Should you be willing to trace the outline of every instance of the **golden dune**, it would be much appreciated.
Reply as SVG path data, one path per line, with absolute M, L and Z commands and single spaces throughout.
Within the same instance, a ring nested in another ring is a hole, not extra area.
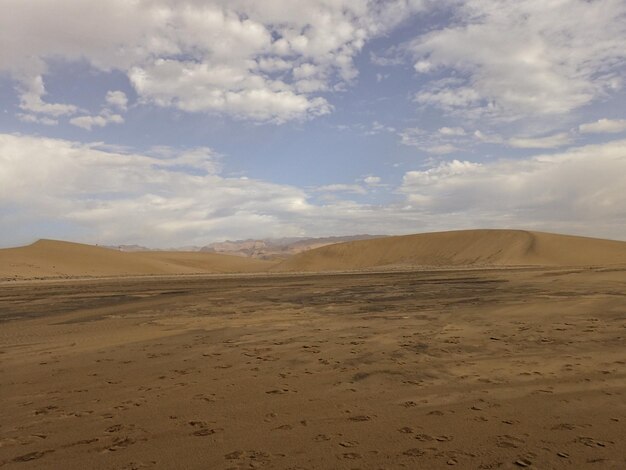
M 127 253 L 101 247 L 54 240 L 40 240 L 31 245 L 23 247 L 0 250 L 0 278 L 26 279 L 35 278 L 115 276 L 136 275 L 161 275 L 211 273 L 248 273 L 266 271 L 273 263 L 265 261 L 220 254 L 196 252 L 149 252 Z
M 626 370 L 624 339 L 626 276 L 626 243 L 514 230 L 476 230 L 385 238 L 327 246 L 299 254 L 281 264 L 279 273 L 216 275 L 212 273 L 269 271 L 275 264 L 250 258 L 199 252 L 124 252 L 81 244 L 43 240 L 26 247 L 0 250 L 0 387 L 4 413 L 0 433 L 0 467 L 8 469 L 295 469 L 362 469 L 625 468 L 626 456 L 621 436 L 626 435 Z
M 350 242 L 326 246 L 293 256 L 275 267 L 275 271 L 348 271 L 391 268 L 420 267 L 501 266 L 585 266 L 626 264 L 626 242 L 519 230 L 464 230 L 391 237 Z

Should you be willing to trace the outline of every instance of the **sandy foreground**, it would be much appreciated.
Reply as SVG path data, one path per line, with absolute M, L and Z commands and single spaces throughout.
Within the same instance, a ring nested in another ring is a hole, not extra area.
M 295 469 L 496 468 L 626 468 L 626 268 L 543 269 L 535 268 L 323 275 L 183 276 L 3 283 L 0 287 L 0 468 L 117 469 L 166 468 L 238 469 L 243 468 Z

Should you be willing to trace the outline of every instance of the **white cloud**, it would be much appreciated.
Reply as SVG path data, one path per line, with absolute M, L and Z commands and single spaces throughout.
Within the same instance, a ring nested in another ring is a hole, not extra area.
M 535 119 L 544 117 L 554 120 L 620 89 L 626 39 L 626 4 L 621 0 L 599 0 L 595 1 L 565 0 L 553 2 L 534 0 L 505 0 L 498 2 L 483 0 L 463 0 L 454 8 L 455 20 L 447 25 L 417 37 L 407 48 L 413 52 L 416 71 L 425 72 L 435 68 L 455 79 L 442 85 L 439 81 L 433 82 L 415 96 L 418 103 L 439 108 L 449 113 L 474 119 L 482 116 L 505 122 L 515 119 Z
M 480 104 L 482 98 L 478 91 L 470 87 L 460 87 L 448 88 L 447 82 L 443 85 L 439 84 L 435 86 L 428 91 L 421 91 L 415 95 L 415 101 L 420 104 L 440 107 L 446 110 L 451 111 L 459 108 L 463 109 L 476 106 Z
M 501 136 L 494 134 L 486 134 L 479 130 L 476 130 L 473 134 L 473 135 L 478 141 L 486 143 L 496 144 L 500 144 L 504 142 L 504 140 Z
M 399 133 L 401 141 L 404 145 L 414 146 L 425 152 L 436 155 L 444 155 L 470 149 L 479 143 L 497 144 L 517 148 L 558 148 L 571 144 L 574 140 L 574 136 L 568 132 L 562 132 L 550 135 L 513 137 L 508 139 L 496 134 L 486 134 L 478 130 L 470 134 L 460 127 L 443 127 L 434 132 L 418 128 L 408 128 Z
M 626 226 L 626 168 L 626 139 L 603 144 L 583 146 L 552 155 L 542 155 L 520 160 L 504 159 L 488 163 L 478 163 L 454 160 L 426 170 L 406 172 L 401 189 L 412 209 L 428 214 L 473 220 L 475 225 L 502 227 L 513 226 L 576 233 L 584 233 L 624 239 L 623 231 Z
M 418 128 L 409 128 L 405 129 L 399 133 L 402 144 L 415 147 L 427 153 L 438 155 L 444 155 L 456 152 L 472 145 L 472 140 L 462 128 L 457 128 L 443 127 L 438 130 L 433 132 Z
M 466 134 L 465 130 L 461 127 L 443 127 L 437 130 L 441 134 L 451 136 L 462 136 L 466 135 Z
M 626 131 L 626 119 L 600 119 L 597 121 L 583 124 L 579 126 L 579 131 L 582 133 L 617 133 Z
M 325 185 L 315 188 L 315 191 L 320 192 L 328 192 L 332 193 L 337 192 L 341 192 L 357 194 L 366 194 L 366 190 L 362 186 L 354 184 L 328 184 L 330 185 Z
M 18 113 L 16 116 L 20 121 L 28 123 L 34 123 L 41 124 L 49 126 L 56 125 L 58 124 L 58 120 L 54 119 L 44 116 L 39 116 L 31 114 L 22 113 Z
M 213 0 L 174 2 L 170 0 L 152 0 L 148 2 L 108 1 L 97 4 L 67 0 L 41 3 L 35 0 L 7 0 L 2 8 L 12 14 L 0 16 L 0 32 L 3 46 L 0 50 L 0 71 L 7 71 L 23 84 L 42 78 L 49 60 L 87 61 L 93 66 L 104 71 L 119 70 L 127 74 L 138 95 L 138 102 L 174 107 L 189 112 L 223 113 L 246 119 L 281 122 L 294 119 L 304 119 L 328 113 L 333 107 L 320 93 L 343 89 L 358 76 L 353 61 L 368 40 L 384 34 L 416 11 L 424 8 L 422 0 L 391 0 L 379 3 L 366 0 L 270 0 L 262 2 Z M 23 92 L 23 110 L 33 112 L 43 112 L 53 115 L 71 114 L 77 110 L 69 105 L 44 103 L 39 93 Z M 122 111 L 125 106 L 121 95 L 111 95 L 112 104 Z
M 514 227 L 619 238 L 624 238 L 626 225 L 626 140 L 575 148 L 556 154 L 481 163 L 456 160 L 437 164 L 430 168 L 406 172 L 401 186 L 390 191 L 398 200 L 384 204 L 369 205 L 339 198 L 342 192 L 364 194 L 366 189 L 359 185 L 330 185 L 324 188 L 313 188 L 313 192 L 339 194 L 335 199 L 316 205 L 304 189 L 247 178 L 221 176 L 217 156 L 209 147 L 181 151 L 157 147 L 148 154 L 125 153 L 103 144 L 88 145 L 56 139 L 0 134 L 0 225 L 7 226 L 19 214 L 20 227 L 34 227 L 28 236 L 49 236 L 48 227 L 54 227 L 54 235 L 59 236 L 58 227 L 64 227 L 63 238 L 98 243 L 139 243 L 151 246 L 201 244 L 224 238 L 369 233 L 403 233 L 476 227 Z M 11 240 L 11 231 L 0 232 L 0 244 Z
M 43 101 L 43 97 L 46 93 L 42 76 L 37 75 L 21 82 L 20 91 L 20 109 L 33 113 L 46 114 L 55 117 L 76 113 L 78 108 L 72 104 L 50 103 Z
M 124 122 L 124 118 L 120 115 L 111 113 L 105 110 L 102 114 L 93 116 L 87 115 L 75 117 L 69 120 L 70 124 L 88 130 L 92 130 L 93 127 L 104 127 L 111 123 L 120 124 Z
M 269 81 L 232 67 L 216 68 L 206 64 L 186 63 L 179 61 L 159 60 L 150 67 L 132 69 L 128 74 L 131 82 L 143 100 L 149 100 L 160 106 L 174 106 L 189 112 L 225 112 L 238 117 L 281 122 L 306 116 L 317 116 L 329 113 L 332 108 L 325 99 L 320 97 L 310 98 L 294 92 L 282 82 Z
M 126 111 L 128 102 L 128 98 L 124 92 L 117 90 L 119 91 L 108 91 L 105 98 L 106 103 L 112 107 L 116 108 L 122 111 Z
M 303 191 L 290 186 L 272 184 L 252 179 L 227 178 L 216 175 L 215 156 L 210 149 L 202 148 L 179 153 L 166 149 L 155 150 L 155 156 L 120 153 L 100 149 L 95 146 L 55 139 L 0 134 L 0 214 L 19 213 L 24 220 L 69 225 L 74 231 L 87 232 L 92 242 L 120 242 L 141 240 L 153 246 L 204 242 L 222 237 L 237 237 L 253 228 L 255 233 L 274 236 L 299 233 L 289 220 L 295 215 L 307 213 L 311 208 Z
M 382 123 L 376 120 L 374 120 L 371 124 L 370 128 L 364 131 L 363 134 L 368 136 L 377 135 L 383 133 L 395 133 L 396 129 L 393 127 Z
M 572 142 L 572 137 L 568 132 L 563 132 L 552 135 L 540 137 L 521 137 L 509 139 L 508 144 L 513 147 L 520 148 L 556 148 L 564 146 Z
M 443 155 L 452 153 L 461 150 L 453 144 L 443 144 L 437 145 L 427 147 L 423 149 L 430 153 L 438 155 Z
M 370 176 L 365 177 L 363 180 L 366 184 L 371 185 L 376 185 L 380 183 L 381 182 L 381 178 L 377 176 L 370 175 Z
M 415 63 L 414 68 L 418 73 L 426 73 L 432 70 L 433 66 L 429 61 L 423 60 L 419 60 L 419 61 Z

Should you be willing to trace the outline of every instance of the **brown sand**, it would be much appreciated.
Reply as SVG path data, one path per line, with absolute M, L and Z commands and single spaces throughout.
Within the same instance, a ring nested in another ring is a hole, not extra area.
M 146 252 L 128 253 L 100 247 L 61 241 L 42 240 L 25 247 L 0 249 L 0 279 L 24 279 L 41 278 L 137 275 L 176 274 L 211 273 L 240 273 L 266 271 L 273 263 L 260 260 L 212 253 L 192 252 Z
M 327 246 L 295 255 L 273 269 L 280 271 L 338 271 L 417 266 L 441 267 L 462 266 L 570 266 L 626 264 L 626 242 L 516 230 L 463 230 L 392 237 L 357 241 Z
M 0 467 L 8 469 L 238 469 L 242 468 L 313 469 L 563 468 L 626 469 L 626 269 L 614 268 L 449 271 L 321 275 L 141 278 L 3 283 L 0 287 Z
M 0 250 L 0 280 L 7 280 L 111 276 L 228 273 L 354 271 L 368 270 L 472 266 L 476 267 L 497 266 L 587 266 L 626 265 L 626 242 L 514 230 L 467 230 L 423 234 L 355 241 L 326 246 L 297 254 L 281 262 L 204 252 L 122 252 L 100 247 L 61 241 L 41 240 L 29 246 Z

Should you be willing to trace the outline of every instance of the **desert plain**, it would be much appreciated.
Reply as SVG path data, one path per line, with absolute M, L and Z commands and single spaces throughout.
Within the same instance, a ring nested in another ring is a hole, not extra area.
M 517 231 L 470 231 L 368 240 L 321 247 L 275 263 L 213 254 L 121 253 L 97 247 L 45 241 L 23 248 L 0 250 L 0 467 L 10 469 L 186 469 L 427 469 L 450 468 L 624 469 L 626 460 L 626 243 Z

